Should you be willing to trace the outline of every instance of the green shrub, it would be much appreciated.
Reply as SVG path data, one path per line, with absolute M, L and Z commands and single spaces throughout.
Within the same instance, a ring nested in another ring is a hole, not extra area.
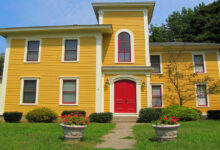
M 150 122 L 160 119 L 161 115 L 162 117 L 162 112 L 161 114 L 160 109 L 158 110 L 159 109 L 148 108 L 144 108 L 146 109 L 141 109 L 139 113 L 139 117 L 137 121 L 138 122 Z
M 86 112 L 83 110 L 64 110 L 61 114 L 61 116 L 64 116 L 72 113 L 83 114 L 81 115 L 86 116 Z
M 58 115 L 53 111 L 51 109 L 44 107 L 40 107 L 42 108 L 39 108 L 32 110 L 27 113 L 26 118 L 29 122 L 52 122 L 52 121 L 57 119 Z
M 208 115 L 208 119 L 220 119 L 220 110 L 208 110 L 207 115 Z
M 89 117 L 90 121 L 93 122 L 103 123 L 107 123 L 111 122 L 113 118 L 113 114 L 110 112 L 106 112 L 104 113 L 92 113 Z
M 184 106 L 176 105 L 172 105 L 170 106 L 166 107 L 168 108 L 163 109 L 163 115 L 170 116 L 170 117 L 173 116 L 181 120 L 182 121 L 187 121 L 198 120 L 200 117 L 200 115 L 197 109 L 196 111 L 195 109 Z
M 22 116 L 22 112 L 4 112 L 3 115 L 5 121 L 8 122 L 19 122 L 21 120 Z

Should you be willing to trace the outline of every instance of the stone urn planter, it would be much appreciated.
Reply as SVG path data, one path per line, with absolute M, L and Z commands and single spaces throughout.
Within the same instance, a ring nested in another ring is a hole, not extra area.
M 83 137 L 84 129 L 88 126 L 86 125 L 70 125 L 60 124 L 63 130 L 63 134 L 64 140 L 81 140 Z
M 151 126 L 155 129 L 156 135 L 159 141 L 163 141 L 174 140 L 177 138 L 178 131 L 178 127 L 180 127 L 180 124 L 170 125 L 164 124 L 160 124 L 158 125 L 153 125 Z

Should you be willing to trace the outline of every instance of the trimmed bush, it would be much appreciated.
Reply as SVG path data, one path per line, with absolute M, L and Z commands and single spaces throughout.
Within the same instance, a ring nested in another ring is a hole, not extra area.
M 61 114 L 61 116 L 64 116 L 72 113 L 83 114 L 81 115 L 86 116 L 86 112 L 83 110 L 64 110 Z
M 22 116 L 22 112 L 4 112 L 3 115 L 5 121 L 8 122 L 19 122 L 21 120 Z
M 220 119 L 220 110 L 209 110 L 207 111 L 208 119 Z
M 161 115 L 162 117 L 161 109 L 157 110 L 159 109 L 148 108 L 144 108 L 146 109 L 141 109 L 139 113 L 139 117 L 137 121 L 138 122 L 150 122 L 160 119 Z
M 92 113 L 89 117 L 90 121 L 93 122 L 103 123 L 107 123 L 111 122 L 113 118 L 113 114 L 110 112 L 106 112 L 104 113 Z
M 170 117 L 173 116 L 181 120 L 182 121 L 187 121 L 198 120 L 200 117 L 199 111 L 192 108 L 191 108 L 184 106 L 176 105 L 173 105 L 169 106 L 167 108 L 163 109 L 163 115 L 170 116 Z
M 58 115 L 53 111 L 51 109 L 44 107 L 40 107 L 42 108 L 39 108 L 32 110 L 27 113 L 26 118 L 29 122 L 52 122 L 52 121 L 57 119 Z

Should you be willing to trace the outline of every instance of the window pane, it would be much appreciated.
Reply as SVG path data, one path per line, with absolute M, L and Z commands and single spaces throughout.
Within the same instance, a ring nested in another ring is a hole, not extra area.
M 204 68 L 203 65 L 195 65 L 195 72 L 202 73 L 200 72 L 204 72 Z
M 65 43 L 65 50 L 77 50 L 77 40 L 66 40 Z
M 119 36 L 119 41 L 124 41 L 124 37 L 123 33 L 120 33 Z
M 65 61 L 73 61 L 77 60 L 77 51 L 76 51 L 69 50 L 65 51 Z
M 74 93 L 63 93 L 63 102 L 66 103 L 76 103 L 76 94 Z
M 161 98 L 159 97 L 155 97 L 151 100 L 153 100 L 152 103 L 153 106 L 162 106 L 161 102 Z
M 199 97 L 198 100 L 198 105 L 205 105 L 206 106 L 207 105 L 206 100 L 206 98 L 204 97 Z
M 130 53 L 129 51 L 129 53 L 125 53 L 125 61 L 130 61 L 131 60 Z
M 194 59 L 195 63 L 197 63 L 202 64 L 203 62 L 203 56 L 201 55 L 194 55 Z
M 152 64 L 152 67 L 155 69 L 151 72 L 154 73 L 160 73 L 160 65 L 156 64 Z
M 160 56 L 151 56 L 151 60 L 150 58 L 151 62 L 152 63 L 160 63 Z
M 73 79 L 73 81 L 63 81 L 64 83 L 63 82 L 64 86 L 64 91 L 75 91 L 75 87 L 76 83 Z
M 128 51 L 126 52 L 130 51 L 130 43 L 126 43 L 128 42 L 124 43 L 125 47 L 125 51 Z
M 119 52 L 122 51 L 123 53 L 124 49 L 124 44 L 123 43 L 119 43 Z
M 161 96 L 161 87 L 159 86 L 152 86 L 152 95 L 155 96 Z
M 27 56 L 27 61 L 38 61 L 38 51 L 28 51 Z
M 130 37 L 128 33 L 123 33 L 124 35 L 124 41 L 129 41 L 130 43 Z
M 124 61 L 124 53 L 119 53 L 119 61 Z
M 24 80 L 24 91 L 36 91 L 36 80 Z
M 39 51 L 39 43 L 41 42 L 37 41 L 29 41 L 28 44 L 28 51 Z
M 23 103 L 35 103 L 36 95 L 36 93 L 34 92 L 24 92 L 23 97 Z

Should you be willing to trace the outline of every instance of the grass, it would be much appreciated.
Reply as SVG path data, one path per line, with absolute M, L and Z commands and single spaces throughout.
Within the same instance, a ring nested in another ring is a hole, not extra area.
M 181 127 L 179 128 L 178 135 L 178 139 L 174 141 L 162 142 L 157 142 L 155 132 L 153 128 L 152 129 L 151 124 L 146 124 L 136 125 L 133 129 L 137 142 L 135 146 L 135 149 L 140 150 L 172 150 L 170 149 L 181 150 L 219 150 L 220 146 L 220 120 L 198 120 L 200 121 L 181 122 Z
M 64 142 L 62 139 L 62 130 L 59 124 L 55 123 L 1 123 L 0 126 L 0 149 L 3 150 L 67 150 L 72 149 L 70 150 L 77 149 L 77 150 L 84 149 L 88 149 L 86 150 L 92 149 L 97 143 L 102 142 L 101 137 L 109 132 L 109 130 L 113 129 L 115 125 L 113 123 L 105 124 L 93 123 L 86 128 L 84 134 L 84 139 L 81 141 L 70 141 Z

